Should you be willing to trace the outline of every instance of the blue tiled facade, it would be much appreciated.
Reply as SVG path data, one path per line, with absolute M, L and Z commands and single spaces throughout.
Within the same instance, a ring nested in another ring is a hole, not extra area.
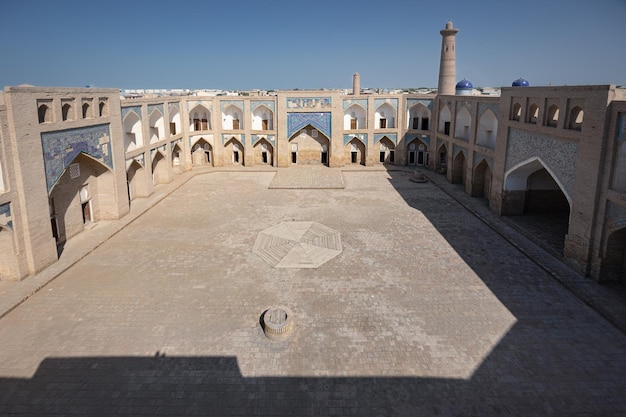
M 368 100 L 366 99 L 346 99 L 344 100 L 343 101 L 343 110 L 345 110 L 349 107 L 354 104 L 356 104 L 360 106 L 367 111 L 368 107 Z
M 331 128 L 332 126 L 331 121 L 332 117 L 330 112 L 318 112 L 312 113 L 306 112 L 308 113 L 287 113 L 287 131 L 288 129 L 287 137 L 290 138 L 296 132 L 309 124 L 321 132 L 329 138 L 331 137 Z
M 422 104 L 423 105 L 427 108 L 432 111 L 433 101 L 433 100 L 420 99 L 408 98 L 407 101 L 407 109 L 411 109 L 414 106 L 418 104 Z
M 375 109 L 377 109 L 382 105 L 386 103 L 391 105 L 394 109 L 398 110 L 398 99 L 396 98 L 387 98 L 385 99 L 375 99 Z
M 126 117 L 128 113 L 132 111 L 135 112 L 140 119 L 142 118 L 141 106 L 132 106 L 130 107 L 123 107 L 121 108 L 122 120 Z
M 286 97 L 286 107 L 289 109 L 321 109 L 330 108 L 332 105 L 332 101 L 331 97 Z
M 374 137 L 374 143 L 375 143 L 379 142 L 382 138 L 386 137 L 396 145 L 397 145 L 398 141 L 397 134 L 393 133 L 387 133 L 385 134 L 375 134 Z
M 367 134 L 355 134 L 351 135 L 345 134 L 343 136 L 343 142 L 344 146 L 348 144 L 351 140 L 355 138 L 359 140 L 366 146 L 367 146 Z
M 45 132 L 41 134 L 41 138 L 46 176 L 47 188 L 49 192 L 68 166 L 80 153 L 84 153 L 101 162 L 109 168 L 113 168 L 110 133 L 108 124 L 50 132 Z
M 264 139 L 271 143 L 273 146 L 275 143 L 275 136 L 273 135 L 259 135 L 253 134 L 255 135 L 251 135 L 251 139 L 253 147 L 259 140 Z
M 251 111 L 253 111 L 257 108 L 262 105 L 268 108 L 273 112 L 275 112 L 275 102 L 273 101 L 268 100 L 265 100 L 261 101 L 251 101 L 250 105 L 251 109 Z
M 405 142 L 407 145 L 411 142 L 416 139 L 418 139 L 422 142 L 427 146 L 430 147 L 430 137 L 431 136 L 427 135 L 409 134 L 405 134 Z

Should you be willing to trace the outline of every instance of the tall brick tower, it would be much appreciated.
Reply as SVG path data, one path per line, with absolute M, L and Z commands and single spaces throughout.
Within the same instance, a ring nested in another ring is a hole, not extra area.
M 453 23 L 448 21 L 445 28 L 440 31 L 442 38 L 442 43 L 440 65 L 438 88 L 438 94 L 449 95 L 454 95 L 455 93 L 456 78 L 455 59 L 455 37 L 459 30 L 453 27 Z

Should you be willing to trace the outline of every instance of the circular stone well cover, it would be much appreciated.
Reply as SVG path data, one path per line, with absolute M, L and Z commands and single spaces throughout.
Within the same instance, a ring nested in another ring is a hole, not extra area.
M 316 268 L 338 255 L 342 252 L 341 240 L 339 232 L 316 222 L 310 221 L 286 221 L 275 225 L 259 233 L 259 234 L 252 250 L 269 264 L 277 268 Z

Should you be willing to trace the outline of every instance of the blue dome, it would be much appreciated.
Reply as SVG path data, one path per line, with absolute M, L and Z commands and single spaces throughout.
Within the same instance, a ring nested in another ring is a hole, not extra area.
M 529 82 L 526 80 L 522 78 L 520 78 L 512 82 L 512 87 L 526 87 L 530 86 Z
M 466 90 L 470 90 L 473 89 L 473 85 L 469 80 L 465 79 L 463 79 L 456 84 L 456 89 Z

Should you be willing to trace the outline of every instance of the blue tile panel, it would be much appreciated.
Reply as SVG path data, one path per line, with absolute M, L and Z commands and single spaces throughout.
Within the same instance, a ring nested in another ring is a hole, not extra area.
M 366 110 L 368 109 L 368 100 L 366 99 L 345 99 L 347 100 L 343 100 L 343 110 L 345 110 L 349 107 L 354 104 L 357 104 Z
M 473 103 L 472 102 L 458 101 L 456 103 L 456 114 L 458 114 L 462 107 L 466 107 L 467 109 L 470 113 L 470 115 L 472 111 L 472 107 Z
M 154 110 L 157 109 L 161 114 L 162 116 L 164 113 L 164 108 L 163 104 L 151 104 L 153 105 L 148 105 L 148 115 L 151 115 Z
M 213 140 L 215 135 L 211 134 L 209 135 L 203 135 L 189 136 L 188 141 L 189 139 L 189 143 L 190 149 L 201 139 L 204 139 L 204 141 L 210 144 Z
M 222 134 L 222 145 L 224 145 L 233 138 L 234 138 L 238 141 L 239 141 L 242 146 L 245 146 L 245 135 L 243 134 L 235 134 L 237 135 L 229 134 Z
M 375 99 L 375 109 L 377 109 L 382 105 L 386 103 L 390 104 L 393 108 L 397 110 L 398 108 L 398 99 L 394 98 L 389 98 L 385 99 Z
M 321 109 L 330 108 L 332 105 L 332 101 L 331 97 L 286 97 L 286 105 L 287 109 Z
M 102 124 L 93 126 L 52 132 L 45 132 L 41 134 L 41 138 L 46 176 L 47 188 L 49 192 L 65 170 L 80 153 L 84 153 L 103 163 L 103 164 L 112 169 L 113 165 L 110 134 L 108 124 Z
M 179 112 L 180 112 L 178 103 L 176 102 L 171 102 L 170 104 L 169 102 L 168 109 L 169 113 L 171 114 L 173 110 L 174 109 Z
M 254 134 L 256 135 L 251 135 L 252 145 L 254 146 L 259 140 L 264 139 L 271 143 L 272 145 L 275 144 L 275 136 L 273 135 L 258 135 Z
M 499 113 L 499 107 L 497 103 L 478 103 L 478 118 L 480 118 L 484 112 L 488 109 L 489 109 L 493 112 L 497 120 Z
M 221 101 L 220 102 L 220 111 L 224 112 L 223 111 L 225 107 L 232 105 L 238 108 L 242 113 L 243 115 L 244 104 L 243 100 L 223 100 Z
M 327 138 L 331 137 L 331 112 L 316 112 L 314 113 L 287 113 L 287 137 L 291 138 L 293 134 L 309 124 L 324 134 Z
M 275 112 L 275 102 L 273 101 L 266 100 L 262 101 L 258 101 L 254 100 L 256 101 L 251 101 L 251 111 L 253 111 L 260 106 L 263 105 L 270 109 L 273 112 Z
M 352 139 L 356 138 L 359 140 L 367 147 L 367 140 L 368 142 L 367 134 L 356 134 L 352 135 L 344 134 L 343 136 L 343 140 L 344 146 L 348 144 Z
M 421 99 L 408 98 L 407 101 L 407 109 L 411 109 L 414 106 L 421 103 L 423 105 L 432 111 L 433 100 Z
M 467 151 L 466 149 L 455 144 L 453 144 L 453 158 L 456 158 L 459 153 L 463 153 L 464 156 L 467 161 Z
M 491 171 L 492 170 L 493 171 L 494 164 L 493 162 L 493 158 L 474 151 L 474 155 L 473 166 L 475 168 L 484 160 L 486 161 Z
M 427 135 L 409 134 L 405 134 L 405 144 L 408 144 L 407 145 L 413 141 L 413 140 L 418 139 L 428 147 L 430 147 L 430 137 L 431 136 Z
M 382 138 L 386 137 L 396 145 L 398 144 L 397 134 L 393 133 L 388 133 L 386 134 L 374 134 L 374 143 L 375 143 L 379 142 Z
M 140 121 L 142 117 L 141 106 L 133 106 L 129 107 L 122 107 L 121 110 L 122 120 L 125 118 L 128 113 L 132 111 L 135 112 L 140 119 Z
M 212 102 L 210 101 L 203 101 L 198 100 L 194 101 L 188 101 L 187 104 L 187 110 L 189 114 L 196 106 L 202 106 L 209 111 L 212 111 Z

